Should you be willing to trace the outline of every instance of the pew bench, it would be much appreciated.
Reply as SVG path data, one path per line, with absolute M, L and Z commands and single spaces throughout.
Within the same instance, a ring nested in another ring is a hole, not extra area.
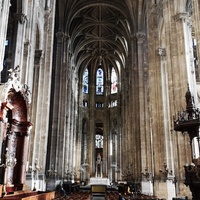
M 55 195 L 55 194 L 54 190 L 53 192 L 45 192 L 29 191 L 23 191 L 25 192 L 21 191 L 23 192 L 12 194 L 6 195 L 2 198 L 0 198 L 0 200 L 15 200 L 13 199 L 18 200 L 49 200 L 54 199 Z

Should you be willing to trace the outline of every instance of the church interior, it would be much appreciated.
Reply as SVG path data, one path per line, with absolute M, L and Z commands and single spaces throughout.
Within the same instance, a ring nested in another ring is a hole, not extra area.
M 0 142 L 0 199 L 46 200 L 53 199 L 93 200 L 98 199 L 112 200 L 145 199 L 165 200 L 186 199 L 200 200 L 200 69 L 197 62 L 200 57 L 200 0 L 13 0 L 0 0 Z

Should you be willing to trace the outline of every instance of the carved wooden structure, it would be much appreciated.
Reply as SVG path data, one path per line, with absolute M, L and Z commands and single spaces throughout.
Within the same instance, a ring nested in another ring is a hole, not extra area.
M 197 142 L 198 150 L 199 153 L 200 147 L 200 137 L 199 133 L 200 123 L 200 110 L 195 107 L 194 103 L 194 99 L 189 89 L 186 93 L 186 110 L 181 113 L 179 111 L 178 116 L 178 120 L 177 118 L 174 122 L 174 129 L 175 131 L 186 132 L 189 134 L 191 147 L 191 152 L 194 152 L 193 147 L 193 142 L 196 138 Z M 185 185 L 189 187 L 192 193 L 193 197 L 194 200 L 199 200 L 200 198 L 200 190 L 199 192 L 200 184 L 200 157 L 194 159 L 192 155 L 192 162 L 190 165 L 186 165 L 184 166 L 185 170 Z
M 5 101 L 1 103 L 0 117 L 1 125 L 1 131 L 3 142 L 1 155 L 1 159 L 3 164 L 1 164 L 2 169 L 1 172 L 1 177 L 5 177 L 1 181 L 6 187 L 6 192 L 12 192 L 16 190 L 22 189 L 25 182 L 25 177 L 27 162 L 28 151 L 29 139 L 29 133 L 31 124 L 28 120 L 29 98 L 28 100 L 29 91 L 27 85 L 21 85 L 18 80 L 17 71 L 18 73 L 18 66 L 15 70 L 11 71 L 9 79 L 7 83 L 4 87 L 5 97 L 6 95 Z

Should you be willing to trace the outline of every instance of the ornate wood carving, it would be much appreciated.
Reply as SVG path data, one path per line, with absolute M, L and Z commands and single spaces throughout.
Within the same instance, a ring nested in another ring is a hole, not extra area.
M 9 69 L 9 77 L 8 81 L 5 85 L 5 95 L 7 92 L 7 97 L 6 102 L 1 103 L 0 118 L 1 122 L 2 122 L 1 126 L 2 130 L 4 127 L 3 133 L 5 134 L 4 139 L 7 140 L 5 161 L 5 178 L 4 182 L 10 186 L 14 187 L 15 184 L 23 184 L 25 180 L 25 172 L 26 174 L 25 168 L 27 160 L 28 150 L 28 139 L 30 128 L 32 124 L 28 121 L 28 112 L 30 100 L 30 95 L 29 86 L 22 84 L 20 84 L 19 79 L 19 65 L 14 69 Z

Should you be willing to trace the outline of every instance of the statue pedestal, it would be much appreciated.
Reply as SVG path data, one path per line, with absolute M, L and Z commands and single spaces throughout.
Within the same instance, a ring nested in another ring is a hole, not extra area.
M 103 177 L 102 172 L 102 162 L 98 163 L 96 163 L 96 170 L 95 177 L 99 177 L 102 178 Z
M 102 175 L 102 162 L 100 154 L 98 154 L 96 164 L 96 168 L 95 172 L 96 170 L 95 177 L 102 177 L 100 178 L 104 177 Z
M 150 181 L 142 181 L 141 185 L 142 187 L 142 193 L 148 195 L 153 195 L 153 183 Z

